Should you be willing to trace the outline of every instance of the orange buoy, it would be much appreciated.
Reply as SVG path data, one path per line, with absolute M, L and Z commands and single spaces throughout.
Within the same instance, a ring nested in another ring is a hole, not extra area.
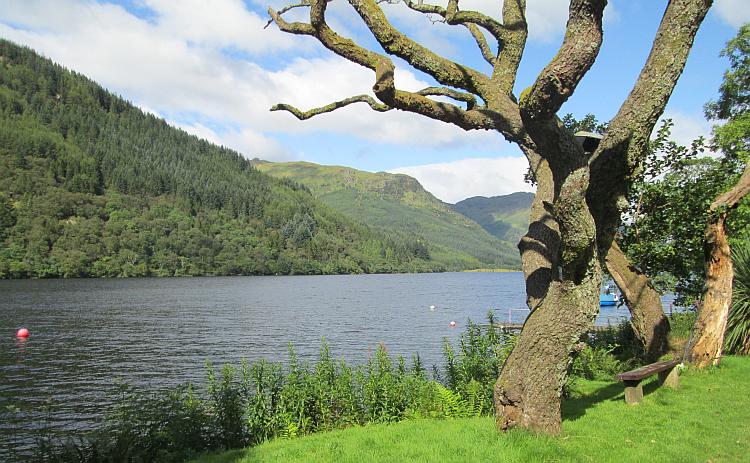
M 30 334 L 28 329 L 26 328 L 21 328 L 17 330 L 16 337 L 21 338 L 28 338 Z
M 451 328 L 455 328 L 456 327 L 456 323 L 455 321 L 451 321 L 449 324 L 449 325 Z

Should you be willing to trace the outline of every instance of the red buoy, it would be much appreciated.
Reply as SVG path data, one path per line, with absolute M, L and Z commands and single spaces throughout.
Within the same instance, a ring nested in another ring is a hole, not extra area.
M 30 334 L 28 329 L 26 328 L 21 328 L 17 330 L 16 337 L 21 338 L 28 338 Z

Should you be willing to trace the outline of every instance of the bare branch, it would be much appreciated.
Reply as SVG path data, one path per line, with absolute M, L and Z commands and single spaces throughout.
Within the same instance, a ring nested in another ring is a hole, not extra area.
M 277 25 L 281 31 L 299 35 L 315 35 L 315 30 L 310 24 L 297 22 L 291 23 L 286 22 L 281 16 L 282 13 L 269 8 L 268 12 L 271 17 L 271 21 Z
M 494 36 L 498 41 L 502 40 L 504 29 L 503 25 L 492 17 L 483 14 L 475 11 L 460 11 L 458 5 L 458 0 L 449 0 L 444 16 L 447 23 L 452 25 L 459 24 L 475 24 L 484 28 Z
M 304 0 L 298 3 L 288 5 L 274 13 L 275 15 L 280 17 L 280 16 L 289 11 L 296 8 L 310 6 L 309 0 Z M 278 23 L 272 14 L 272 18 L 268 21 L 264 27 L 265 30 L 268 26 L 274 22 Z M 272 11 L 269 7 L 269 15 Z
M 375 0 L 350 0 L 350 4 L 354 7 L 381 46 L 390 54 L 397 56 L 405 60 L 415 68 L 427 73 L 444 85 L 462 89 L 485 97 L 492 91 L 489 78 L 478 71 L 466 66 L 461 65 L 438 55 L 429 49 L 408 38 L 392 26 Z
M 287 111 L 291 113 L 300 120 L 305 120 L 320 114 L 331 112 L 335 110 L 349 105 L 353 103 L 362 102 L 366 103 L 374 110 L 380 112 L 385 112 L 391 110 L 392 108 L 384 104 L 378 102 L 369 95 L 359 95 L 331 103 L 322 107 L 316 108 L 306 111 L 302 111 L 293 106 L 286 104 L 278 104 L 273 106 L 269 111 Z
M 428 14 L 436 14 L 442 16 L 446 23 L 451 25 L 462 24 L 475 24 L 484 28 L 498 40 L 502 40 L 503 30 L 503 25 L 491 17 L 475 11 L 458 11 L 458 0 L 449 0 L 447 9 L 440 6 L 421 3 L 416 3 L 410 0 L 404 0 L 407 6 L 413 10 Z
M 269 110 L 274 111 L 287 111 L 291 113 L 300 120 L 305 120 L 321 114 L 331 112 L 354 103 L 362 102 L 367 103 L 374 111 L 383 112 L 391 111 L 392 107 L 377 101 L 369 95 L 364 94 L 351 97 L 331 103 L 327 105 L 305 111 L 300 110 L 292 105 L 284 104 L 276 104 Z M 425 96 L 446 96 L 467 103 L 467 109 L 473 109 L 476 105 L 476 99 L 473 95 L 442 87 L 428 87 L 413 93 L 414 95 Z M 411 92 L 395 91 L 403 98 Z
M 445 8 L 435 5 L 428 4 L 424 4 L 420 2 L 416 2 L 409 0 L 404 0 L 404 3 L 412 10 L 427 14 L 436 14 L 445 17 Z
M 564 102 L 571 96 L 579 82 L 590 68 L 598 54 L 602 40 L 602 18 L 606 0 L 571 0 L 569 11 L 569 18 L 563 43 L 555 58 L 542 70 L 530 90 L 523 92 L 520 98 L 520 105 L 525 120 L 540 121 L 552 119 Z
M 503 21 L 504 29 L 499 47 L 497 60 L 494 66 L 492 79 L 499 87 L 501 91 L 508 95 L 512 94 L 513 89 L 518 69 L 524 50 L 528 34 L 528 29 L 525 14 L 526 0 L 505 0 L 503 7 Z
M 718 196 L 711 204 L 709 210 L 712 214 L 724 208 L 731 209 L 735 208 L 742 199 L 750 193 L 750 162 L 748 162 L 740 178 L 734 186 L 728 191 Z
M 497 62 L 497 58 L 493 54 L 487 41 L 485 36 L 477 26 L 473 24 L 465 24 L 465 26 L 469 31 L 476 42 L 480 50 L 483 57 L 488 63 L 494 67 Z
M 511 141 L 524 138 L 521 120 L 515 102 L 506 95 L 496 95 L 487 76 L 468 68 L 458 65 L 431 52 L 420 55 L 422 47 L 407 39 L 389 24 L 377 23 L 380 33 L 396 37 L 395 46 L 409 48 L 415 46 L 419 48 L 406 53 L 418 56 L 417 61 L 421 63 L 429 62 L 424 67 L 433 71 L 435 80 L 453 82 L 461 85 L 443 84 L 452 87 L 468 90 L 468 93 L 446 87 L 430 87 L 414 93 L 396 89 L 393 77 L 395 66 L 388 56 L 369 50 L 338 34 L 326 24 L 325 15 L 327 0 L 310 0 L 310 23 L 286 23 L 275 11 L 268 12 L 283 31 L 314 36 L 328 49 L 340 56 L 375 71 L 376 80 L 373 91 L 384 107 L 417 113 L 427 117 L 456 125 L 466 130 L 486 129 L 498 131 Z M 273 110 L 287 110 L 299 118 L 306 118 L 356 102 L 368 102 L 361 96 L 305 112 L 288 105 L 277 105 Z M 359 7 L 369 11 L 376 10 L 376 14 L 368 19 L 376 23 L 385 17 L 374 0 L 366 0 L 366 4 Z M 429 96 L 444 96 L 466 103 L 466 109 L 450 103 L 432 100 Z M 483 91 L 493 95 L 492 107 L 477 89 L 478 85 Z M 488 103 L 488 107 L 478 106 L 476 95 Z M 354 4 L 357 0 L 349 0 Z
M 420 114 L 438 120 L 454 124 L 466 130 L 482 129 L 491 130 L 498 130 L 504 133 L 508 133 L 510 124 L 497 113 L 483 109 L 469 109 L 465 110 L 455 105 L 433 100 L 418 92 L 408 92 L 396 89 L 394 82 L 394 66 L 391 60 L 385 59 L 379 61 L 376 70 L 376 83 L 372 88 L 378 98 L 385 103 L 395 108 Z M 450 89 L 440 88 L 428 88 L 421 91 L 428 95 L 443 95 L 465 101 L 470 95 Z
M 436 5 L 417 3 L 410 0 L 404 0 L 407 6 L 412 10 L 427 14 L 435 14 L 441 16 L 447 24 L 454 25 L 460 24 L 468 28 L 477 43 L 484 58 L 487 62 L 494 66 L 496 59 L 495 55 L 491 51 L 484 36 L 479 29 L 480 26 L 487 30 L 497 41 L 500 48 L 505 32 L 505 27 L 494 19 L 490 17 L 474 11 L 458 11 L 458 0 L 450 0 L 447 9 Z
M 468 111 L 472 109 L 477 105 L 476 97 L 471 94 L 443 87 L 428 87 L 415 93 L 424 96 L 446 96 L 458 101 L 466 102 Z

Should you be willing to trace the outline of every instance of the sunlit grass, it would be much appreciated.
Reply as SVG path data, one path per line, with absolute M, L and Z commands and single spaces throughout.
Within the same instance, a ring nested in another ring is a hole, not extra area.
M 207 456 L 197 461 L 209 463 L 250 462 L 388 462 L 399 461 L 422 462 L 465 462 L 469 461 L 530 462 L 732 462 L 750 461 L 750 358 L 730 357 L 724 360 L 720 368 L 703 372 L 689 371 L 682 373 L 680 389 L 657 388 L 654 379 L 644 386 L 644 402 L 637 406 L 625 405 L 622 384 L 606 382 L 581 382 L 577 385 L 581 397 L 564 401 L 563 435 L 556 437 L 535 436 L 520 430 L 500 435 L 494 431 L 492 418 L 453 420 L 417 420 L 388 425 L 374 425 L 318 434 L 291 440 L 276 440 L 253 448 Z

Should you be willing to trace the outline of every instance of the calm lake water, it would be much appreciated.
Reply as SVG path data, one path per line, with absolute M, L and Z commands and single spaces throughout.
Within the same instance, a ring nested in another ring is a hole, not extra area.
M 89 429 L 101 420 L 116 393 L 118 380 L 137 387 L 158 388 L 190 382 L 201 383 L 205 375 L 204 362 L 240 364 L 241 359 L 284 361 L 290 341 L 302 359 L 315 360 L 324 337 L 335 355 L 355 364 L 363 364 L 381 342 L 393 354 L 409 358 L 417 352 L 426 366 L 442 363 L 442 342 L 445 337 L 455 341 L 469 319 L 483 323 L 489 309 L 494 309 L 499 319 L 522 321 L 527 313 L 515 309 L 525 307 L 522 273 L 446 273 L 440 274 L 149 279 L 31 280 L 0 281 L 0 449 L 7 448 L 11 440 L 27 438 L 32 429 L 46 422 L 57 430 Z M 606 308 L 599 318 L 600 325 L 625 316 L 627 309 Z M 6 408 L 9 404 L 21 408 L 24 421 L 14 420 Z M 15 339 L 16 328 L 26 326 L 32 334 L 26 341 Z M 45 413 L 45 402 L 52 401 L 50 414 Z M 457 321 L 456 329 L 449 326 L 451 321 Z

